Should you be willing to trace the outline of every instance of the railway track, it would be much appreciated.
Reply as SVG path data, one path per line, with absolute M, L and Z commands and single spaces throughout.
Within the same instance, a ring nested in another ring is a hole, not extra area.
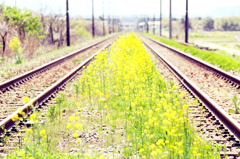
M 240 135 L 240 120 L 238 114 L 230 113 L 228 111 L 234 108 L 233 103 L 230 103 L 235 94 L 237 97 L 240 93 L 239 88 L 240 82 L 239 78 L 226 72 L 203 61 L 193 57 L 187 54 L 176 49 L 154 40 L 146 37 L 140 36 L 145 44 L 164 65 L 173 73 L 180 83 L 181 87 L 187 90 L 192 97 L 192 98 L 196 98 L 200 101 L 198 105 L 193 105 L 189 106 L 189 117 L 193 119 L 193 122 L 197 130 L 202 137 L 209 141 L 211 141 L 215 144 L 222 145 L 222 149 L 220 153 L 222 159 L 226 156 L 234 158 L 239 158 L 240 150 L 240 141 L 239 143 Z M 222 92 L 220 92 L 226 89 L 225 93 L 231 95 L 223 97 Z M 215 87 L 215 91 L 212 91 L 212 86 Z
M 55 103 L 51 100 L 55 98 L 57 93 L 65 87 L 66 83 L 76 76 L 79 70 L 80 71 L 92 61 L 98 52 L 110 46 L 110 44 L 118 37 L 114 36 L 81 49 L 38 68 L 0 84 L 0 88 L 1 92 L 0 97 L 0 107 L 1 111 L 0 122 L 0 137 L 1 141 L 4 141 L 6 136 L 11 137 L 8 140 L 8 146 L 0 142 L 0 154 L 3 154 L 3 157 L 7 152 L 17 147 L 15 146 L 21 144 L 21 139 L 24 135 L 19 135 L 18 132 L 25 133 L 25 127 L 31 126 L 31 123 L 26 117 L 31 115 L 33 109 L 30 105 L 34 106 L 38 110 L 47 110 L 47 107 Z M 16 124 L 14 120 L 14 116 L 22 117 L 21 112 L 20 114 L 19 109 L 27 115 L 22 121 L 20 121 Z M 23 99 L 24 97 L 28 97 L 31 99 L 28 103 L 24 104 Z M 42 122 L 44 122 L 45 116 L 42 116 Z

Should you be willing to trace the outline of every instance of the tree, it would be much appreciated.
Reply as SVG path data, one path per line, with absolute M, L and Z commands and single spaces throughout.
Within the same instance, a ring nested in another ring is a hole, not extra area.
M 7 23 L 7 22 L 2 19 L 4 18 L 1 18 L 0 21 L 0 35 L 2 42 L 2 52 L 3 50 L 2 55 L 3 58 L 4 54 L 6 46 L 6 42 L 8 34 L 14 31 Z M 0 16 L 2 15 L 1 13 Z
M 189 29 L 193 29 L 192 24 L 190 19 L 188 18 L 189 19 L 188 22 L 188 27 Z M 182 18 L 181 19 L 181 23 L 185 29 L 185 17 L 184 17 Z
M 21 40 L 25 39 L 26 34 L 31 35 L 29 36 L 34 36 L 38 38 L 44 38 L 44 34 L 42 34 L 43 29 L 42 28 L 42 24 L 40 21 L 40 17 L 36 16 L 33 16 L 33 13 L 29 10 L 24 11 L 24 12 L 19 9 L 15 7 L 6 6 L 4 5 L 0 5 L 1 22 L 0 27 L 0 34 L 3 45 L 3 52 L 2 56 L 4 56 L 4 54 L 6 46 L 7 37 L 9 33 L 18 33 L 18 36 L 19 34 Z
M 214 19 L 213 19 L 210 17 L 206 17 L 206 19 L 204 21 L 204 30 L 213 30 L 214 28 Z
M 240 29 L 240 18 L 238 17 L 233 16 L 231 17 L 223 18 L 222 21 L 222 29 L 225 31 L 236 31 Z

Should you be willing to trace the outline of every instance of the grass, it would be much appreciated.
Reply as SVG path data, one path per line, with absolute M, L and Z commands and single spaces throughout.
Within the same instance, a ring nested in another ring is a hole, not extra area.
M 240 47 L 240 38 L 234 42 L 235 35 L 236 36 L 238 36 L 239 38 L 240 32 L 231 32 L 219 31 L 215 32 L 207 31 L 202 31 L 194 32 L 190 31 L 189 34 L 189 42 L 192 43 L 196 43 L 201 45 L 201 44 L 205 46 L 206 45 L 208 45 L 213 48 L 217 48 L 226 50 L 233 49 L 237 50 L 239 53 Z M 174 40 L 185 41 L 185 37 L 184 30 L 180 31 L 182 32 L 176 32 L 176 31 L 172 33 L 172 36 Z M 167 38 L 169 37 L 169 32 L 165 30 L 163 30 L 162 33 L 163 36 Z M 151 31 L 150 31 L 151 33 L 153 32 Z M 179 38 L 176 38 L 177 37 Z
M 55 108 L 49 108 L 49 123 L 46 123 L 44 127 L 36 127 L 28 131 L 29 133 L 25 139 L 25 143 L 23 147 L 7 157 L 7 159 L 18 158 L 27 158 L 31 157 L 38 158 L 102 158 L 151 158 L 207 158 L 211 159 L 215 158 L 219 158 L 219 150 L 217 146 L 216 147 L 200 138 L 194 130 L 188 117 L 188 107 L 184 92 L 179 94 L 177 87 L 173 82 L 168 83 L 164 81 L 154 64 L 150 56 L 141 41 L 134 33 L 123 36 L 112 45 L 111 50 L 105 50 L 99 53 L 94 61 L 82 74 L 81 78 L 74 85 L 74 93 L 68 94 L 58 96 Z M 88 140 L 88 134 L 95 134 L 98 140 L 92 142 Z M 77 153 L 69 153 L 71 148 L 77 148 Z M 29 117 L 32 121 L 37 119 L 37 116 L 33 115 Z
M 185 46 L 173 40 L 168 39 L 164 39 L 156 36 L 144 33 L 142 34 L 145 35 L 154 39 L 161 42 L 185 52 L 190 54 L 201 59 L 206 61 L 213 65 L 215 65 L 219 67 L 224 70 L 233 70 L 239 72 L 240 72 L 240 63 L 239 58 L 240 57 L 236 56 L 233 57 L 223 52 L 216 52 L 210 51 L 200 50 L 192 46 Z
M 234 44 L 234 40 L 235 36 L 239 34 L 239 32 L 190 32 L 189 37 L 190 42 L 206 44 L 211 44 L 222 47 L 226 47 L 227 48 L 240 50 L 240 39 L 236 40 Z

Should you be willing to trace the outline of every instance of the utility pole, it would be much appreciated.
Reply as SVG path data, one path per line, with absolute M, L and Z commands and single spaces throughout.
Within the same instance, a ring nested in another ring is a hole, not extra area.
M 94 38 L 95 37 L 95 33 L 94 22 L 94 0 L 92 0 L 92 37 Z
M 149 31 L 149 23 L 148 25 L 149 19 L 148 14 L 147 16 L 147 34 Z
M 170 9 L 169 22 L 169 39 L 172 39 L 172 21 L 171 8 L 171 0 L 170 1 Z
M 162 0 L 160 0 L 160 36 L 162 36 Z
M 186 12 L 185 25 L 185 42 L 188 43 L 188 32 L 189 28 L 188 19 L 188 0 L 186 0 Z
M 67 29 L 67 46 L 70 46 L 70 33 L 69 20 L 69 13 L 68 0 L 66 0 L 66 15 L 67 25 L 66 23 L 67 27 L 66 25 Z
M 105 36 L 105 25 L 104 22 L 105 24 L 104 17 L 104 0 L 102 0 L 103 10 L 103 36 Z
M 145 22 L 144 27 L 144 33 L 146 29 L 147 18 L 147 15 L 145 11 L 144 18 L 144 24 Z

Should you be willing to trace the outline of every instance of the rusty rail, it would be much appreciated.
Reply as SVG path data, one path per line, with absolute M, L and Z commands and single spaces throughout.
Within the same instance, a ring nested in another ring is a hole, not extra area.
M 59 58 L 48 63 L 34 69 L 23 74 L 6 81 L 2 83 L 0 83 L 0 91 L 4 91 L 8 89 L 10 87 L 25 81 L 40 73 L 50 69 L 52 67 L 56 65 L 58 65 L 68 59 L 70 59 L 75 56 L 84 51 L 90 48 L 107 40 L 113 37 L 113 36 L 110 37 L 105 39 L 90 45 L 78 50 L 73 52 L 69 54 Z
M 173 65 L 166 59 L 161 55 L 153 48 L 149 45 L 143 40 L 143 41 L 147 47 L 151 49 L 156 56 L 169 68 L 171 69 L 171 70 L 185 86 L 189 88 L 194 95 L 200 100 L 201 100 L 203 104 L 209 108 L 213 115 L 214 113 L 222 123 L 239 139 L 240 139 L 240 124 L 235 120 L 227 113 L 216 103 L 209 97 L 199 88 L 192 82 L 182 73 Z M 178 51 L 177 49 L 170 47 L 164 44 L 158 42 L 154 40 L 156 42 L 176 52 Z M 220 72 L 225 73 L 225 72 L 217 68 L 215 68 L 216 70 Z M 230 76 L 228 73 L 224 76 L 228 76 L 233 77 L 232 75 Z M 188 56 L 187 54 L 186 56 L 190 58 L 189 54 Z M 195 60 L 199 60 L 197 59 L 195 58 Z M 210 66 L 209 64 L 206 66 Z M 200 63 L 202 64 L 206 63 L 204 62 L 205 63 Z M 152 40 L 154 39 L 149 39 Z M 183 53 L 182 51 L 181 54 Z
M 238 86 L 239 89 L 240 87 L 240 79 L 238 77 L 231 74 L 227 72 L 222 70 L 222 69 L 216 67 L 202 60 L 195 57 L 184 52 L 172 47 L 160 42 L 146 36 L 143 37 L 145 37 L 152 41 L 161 45 L 164 47 L 165 47 L 183 56 L 188 58 L 201 65 L 208 69 L 212 70 L 217 76 L 222 76 L 222 78 L 227 79 L 228 79 L 231 84 L 232 81 L 232 85 Z
M 31 100 L 19 109 L 21 109 L 23 113 L 24 112 L 29 115 L 32 111 L 31 105 L 36 107 L 39 106 L 45 102 L 50 96 L 56 92 L 64 85 L 76 75 L 78 71 L 82 70 L 83 66 L 87 66 L 94 58 L 97 54 L 98 52 L 110 46 L 112 42 L 111 42 L 105 46 L 98 51 L 79 65 L 74 69 L 62 78 L 55 83 L 40 94 L 38 96 Z M 20 115 L 18 110 L 16 111 L 6 118 L 1 122 L 0 123 L 0 135 L 4 134 L 4 129 L 9 130 L 15 123 L 15 121 L 13 121 L 13 118 L 16 114 L 18 117 L 22 117 L 21 113 Z M 97 44 L 96 42 L 95 46 Z M 86 49 L 88 48 L 83 48 Z M 91 46 L 93 46 L 92 44 Z

